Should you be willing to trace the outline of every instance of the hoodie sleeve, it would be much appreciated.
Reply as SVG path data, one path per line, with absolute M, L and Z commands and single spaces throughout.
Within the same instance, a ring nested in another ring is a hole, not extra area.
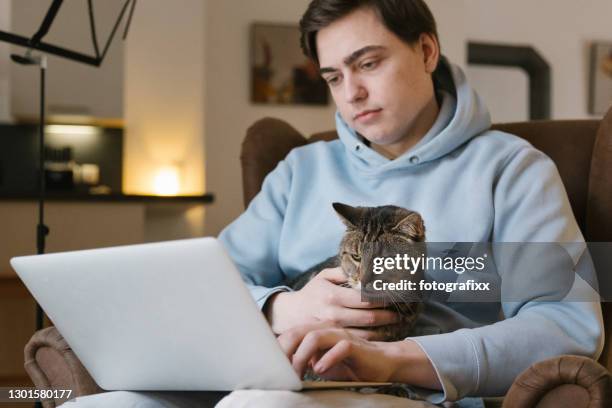
M 219 236 L 220 241 L 238 268 L 247 286 L 258 306 L 262 308 L 268 298 L 273 294 L 280 291 L 287 291 L 291 289 L 280 284 L 286 279 L 279 265 L 278 249 L 292 176 L 291 169 L 286 159 L 280 162 L 274 170 L 268 174 L 264 181 L 260 192 L 253 198 L 246 211 L 224 229 Z
M 497 396 L 504 395 L 518 374 L 536 362 L 562 354 L 582 355 L 597 358 L 603 346 L 603 325 L 601 307 L 592 288 L 577 276 L 571 289 L 573 296 L 591 301 L 545 301 L 545 290 L 536 289 L 526 293 L 524 299 L 501 300 L 505 320 L 490 325 L 472 329 L 461 329 L 451 333 L 411 338 L 420 345 L 432 363 L 443 386 L 443 393 L 432 394 L 428 399 L 435 403 L 445 400 L 456 400 L 466 396 Z M 494 190 L 495 217 L 492 238 L 494 242 L 584 242 L 583 238 L 572 213 L 568 198 L 555 165 L 548 157 L 530 146 L 524 145 L 509 158 L 499 174 Z M 592 263 L 582 262 L 580 267 L 592 268 Z M 585 253 L 572 255 L 575 263 Z M 504 276 L 504 280 L 512 280 L 514 276 Z M 528 283 L 521 287 L 531 287 Z

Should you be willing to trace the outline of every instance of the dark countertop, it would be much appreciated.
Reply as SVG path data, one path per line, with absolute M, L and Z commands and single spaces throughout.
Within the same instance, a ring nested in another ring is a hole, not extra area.
M 70 192 L 48 192 L 45 196 L 45 202 L 125 202 L 148 203 L 157 203 L 161 204 L 168 203 L 201 204 L 211 204 L 214 200 L 214 195 L 210 193 L 201 195 L 185 196 L 166 196 L 144 195 L 106 194 L 93 194 Z M 37 193 L 0 193 L 0 201 L 27 201 L 38 200 L 39 197 Z

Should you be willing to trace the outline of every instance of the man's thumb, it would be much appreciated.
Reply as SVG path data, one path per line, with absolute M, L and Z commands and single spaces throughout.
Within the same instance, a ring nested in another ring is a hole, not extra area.
M 339 284 L 347 282 L 347 277 L 343 271 L 341 267 L 331 268 L 325 269 L 320 272 L 318 276 L 327 280 L 335 284 Z

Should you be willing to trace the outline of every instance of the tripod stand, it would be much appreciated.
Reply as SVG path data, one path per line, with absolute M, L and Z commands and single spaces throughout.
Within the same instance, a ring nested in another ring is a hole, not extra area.
M 23 56 L 14 54 L 10 57 L 16 62 L 23 65 L 32 65 L 39 66 L 40 70 L 40 96 L 38 144 L 39 165 L 38 192 L 38 223 L 36 229 L 36 238 L 37 254 L 44 254 L 46 238 L 50 231 L 49 227 L 44 224 L 44 206 L 46 190 L 44 164 L 45 159 L 44 155 L 45 137 L 45 93 L 46 87 L 45 80 L 47 65 L 47 59 L 45 55 L 37 56 L 32 56 L 30 50 Z M 40 330 L 43 326 L 44 314 L 38 302 L 36 305 L 36 330 Z

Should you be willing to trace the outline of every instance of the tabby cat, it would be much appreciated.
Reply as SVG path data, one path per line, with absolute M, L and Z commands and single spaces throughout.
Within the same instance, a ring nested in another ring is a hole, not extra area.
M 371 300 L 376 299 L 384 301 L 388 309 L 397 311 L 402 319 L 395 324 L 373 328 L 387 341 L 401 340 L 409 336 L 423 305 L 418 292 L 408 291 L 374 291 L 371 283 L 376 279 L 382 279 L 386 282 L 398 282 L 405 279 L 417 282 L 423 278 L 422 269 L 412 275 L 403 270 L 385 270 L 384 274 L 374 275 L 371 267 L 374 257 L 394 257 L 396 253 L 419 257 L 425 250 L 425 237 L 425 229 L 422 217 L 416 212 L 392 205 L 376 207 L 354 207 L 339 203 L 333 203 L 333 207 L 347 228 L 340 245 L 339 253 L 307 271 L 287 284 L 295 290 L 299 290 L 323 269 L 340 266 L 348 279 L 344 286 L 362 290 L 362 298 Z

